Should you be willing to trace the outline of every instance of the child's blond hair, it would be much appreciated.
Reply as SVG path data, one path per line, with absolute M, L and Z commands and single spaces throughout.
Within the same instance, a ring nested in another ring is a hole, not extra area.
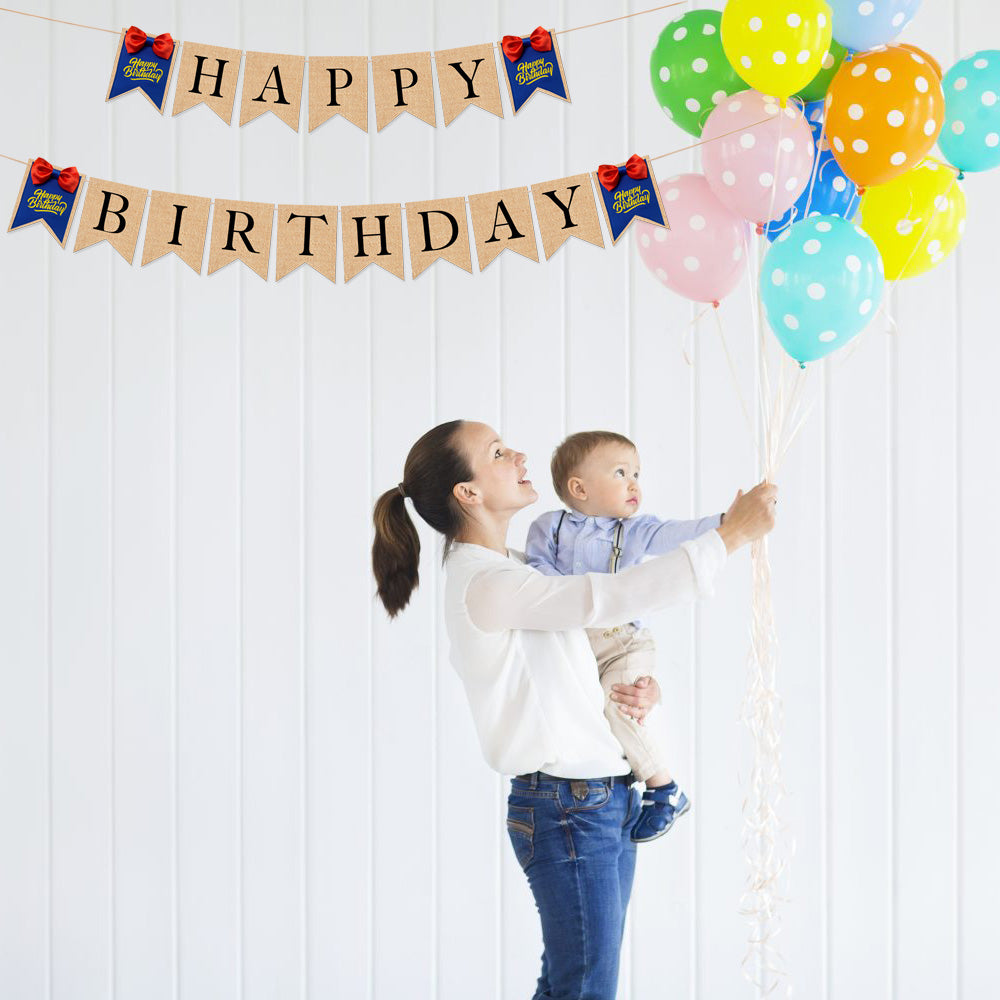
M 595 448 L 605 444 L 618 444 L 625 445 L 637 450 L 635 444 L 625 436 L 612 431 L 587 431 L 573 434 L 568 437 L 555 448 L 551 460 L 551 472 L 554 489 L 561 501 L 570 507 L 571 503 L 566 487 L 569 479 L 577 472 L 584 461 Z

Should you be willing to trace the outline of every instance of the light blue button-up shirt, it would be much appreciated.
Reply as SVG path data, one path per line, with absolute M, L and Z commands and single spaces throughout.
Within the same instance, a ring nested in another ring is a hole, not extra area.
M 528 564 L 547 575 L 575 575 L 591 572 L 609 572 L 615 529 L 619 522 L 619 518 L 590 516 L 571 510 L 565 511 L 557 510 L 544 513 L 532 523 L 528 531 L 524 554 Z M 622 519 L 621 554 L 617 569 L 621 570 L 636 564 L 646 557 L 670 552 L 681 544 L 720 526 L 722 514 L 691 520 L 662 520 L 652 515 L 644 514 Z M 633 624 L 641 628 L 642 622 L 637 620 Z

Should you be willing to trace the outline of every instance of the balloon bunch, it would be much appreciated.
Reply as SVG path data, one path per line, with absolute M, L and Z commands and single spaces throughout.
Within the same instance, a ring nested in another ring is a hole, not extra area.
M 680 127 L 703 140 L 703 174 L 678 175 L 659 185 L 671 223 L 670 230 L 644 225 L 637 229 L 641 259 L 662 284 L 688 298 L 717 305 L 738 283 L 747 264 L 748 225 L 772 242 L 759 268 L 760 295 L 769 324 L 785 351 L 803 365 L 844 346 L 872 320 L 885 282 L 920 275 L 949 256 L 964 231 L 966 205 L 961 183 L 965 173 L 1000 167 L 1000 51 L 986 49 L 960 61 L 946 73 L 929 53 L 894 40 L 918 10 L 920 0 L 728 0 L 723 11 L 692 10 L 665 26 L 650 57 L 652 89 L 664 112 Z M 941 158 L 929 155 L 937 142 Z

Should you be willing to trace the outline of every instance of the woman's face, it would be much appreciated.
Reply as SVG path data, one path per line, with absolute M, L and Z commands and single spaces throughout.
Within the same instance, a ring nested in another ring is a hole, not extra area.
M 474 495 L 470 505 L 482 505 L 484 511 L 494 514 L 511 514 L 538 500 L 538 495 L 527 476 L 525 455 L 506 446 L 496 431 L 488 425 L 476 422 L 465 422 L 459 431 L 457 443 L 467 456 L 473 472 L 473 480 L 468 484 Z M 456 495 L 464 506 L 470 506 L 469 492 L 460 488 L 465 484 L 459 484 L 456 488 Z

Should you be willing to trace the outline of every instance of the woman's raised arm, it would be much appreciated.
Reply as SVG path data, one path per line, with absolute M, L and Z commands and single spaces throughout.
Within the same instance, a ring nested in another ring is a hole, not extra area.
M 640 618 L 668 607 L 689 603 L 700 597 L 712 596 L 714 579 L 726 561 L 727 554 L 773 529 L 777 487 L 763 482 L 744 494 L 740 490 L 719 529 L 710 530 L 668 553 L 614 574 L 603 573 L 550 577 L 522 565 L 496 564 L 473 577 L 466 591 L 466 606 L 474 625 L 487 632 L 520 629 L 559 631 L 583 627 L 607 627 Z
M 466 605 L 473 623 L 480 629 L 490 632 L 512 629 L 559 631 L 583 627 L 600 627 L 620 624 L 668 607 L 693 602 L 696 598 L 712 596 L 712 582 L 727 559 L 726 545 L 716 531 L 710 531 L 672 552 L 614 574 L 594 573 L 572 576 L 547 576 L 525 565 L 496 564 L 473 577 L 466 592 Z

